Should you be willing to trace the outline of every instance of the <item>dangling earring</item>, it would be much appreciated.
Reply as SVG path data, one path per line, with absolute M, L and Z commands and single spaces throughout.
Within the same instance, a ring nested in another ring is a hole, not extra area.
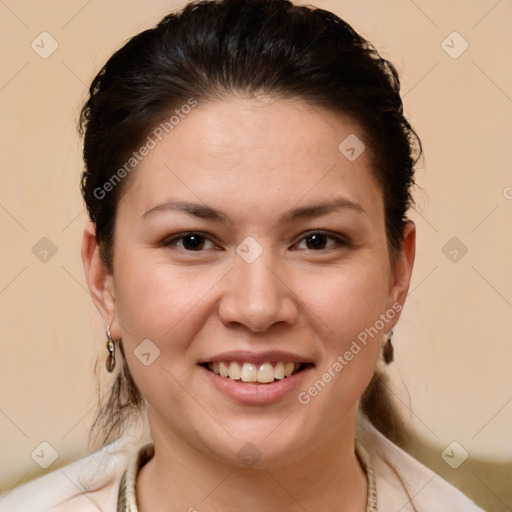
M 111 336 L 110 329 L 110 323 L 107 327 L 107 339 L 106 346 L 109 354 L 106 360 L 106 368 L 109 373 L 112 373 L 115 367 L 116 362 L 115 355 L 115 343 Z
M 390 364 L 394 359 L 394 348 L 392 344 L 392 342 L 393 330 L 389 331 L 385 336 L 385 340 L 383 343 L 382 349 L 383 359 L 386 364 Z

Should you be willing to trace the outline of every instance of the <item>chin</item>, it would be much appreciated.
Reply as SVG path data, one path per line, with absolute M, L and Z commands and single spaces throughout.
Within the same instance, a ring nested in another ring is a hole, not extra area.
M 314 449 L 314 440 L 323 437 L 321 432 L 316 433 L 305 427 L 305 425 L 296 421 L 287 422 L 285 414 L 279 419 L 275 418 L 250 422 L 245 421 L 235 428 L 228 429 L 232 436 L 226 433 L 222 440 L 204 439 L 204 443 L 209 446 L 210 452 L 227 464 L 247 469 L 271 469 L 285 466 L 296 462 L 302 458 L 305 454 Z M 293 413 L 287 417 L 293 417 Z

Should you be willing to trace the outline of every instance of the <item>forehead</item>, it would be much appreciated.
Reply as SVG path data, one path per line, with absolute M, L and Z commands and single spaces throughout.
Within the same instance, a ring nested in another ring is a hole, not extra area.
M 363 142 L 364 136 L 357 124 L 338 114 L 308 104 L 300 100 L 228 98 L 221 101 L 200 103 L 186 115 L 174 119 L 173 129 L 159 138 L 154 137 L 154 146 L 140 162 L 132 174 L 120 207 L 141 214 L 156 203 L 169 197 L 206 202 L 211 206 L 226 209 L 244 204 L 260 214 L 279 211 L 301 201 L 324 199 L 334 195 L 343 195 L 379 215 L 382 209 L 382 197 L 370 169 L 370 155 Z

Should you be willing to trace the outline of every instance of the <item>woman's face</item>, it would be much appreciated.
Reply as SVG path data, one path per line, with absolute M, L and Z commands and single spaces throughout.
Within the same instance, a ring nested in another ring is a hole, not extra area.
M 275 466 L 295 461 L 303 455 L 341 441 L 353 427 L 357 402 L 373 374 L 383 335 L 396 323 L 408 287 L 414 252 L 414 226 L 408 224 L 403 250 L 394 265 L 389 260 L 381 191 L 370 172 L 369 153 L 362 145 L 363 136 L 357 125 L 333 113 L 296 100 L 232 99 L 200 104 L 156 144 L 133 171 L 118 205 L 115 235 L 113 277 L 109 278 L 103 296 L 105 323 L 115 318 L 110 328 L 114 338 L 122 338 L 129 368 L 147 404 L 153 439 L 163 438 L 206 455 L 239 464 L 261 457 L 260 465 Z M 299 372 L 285 378 L 291 368 Z

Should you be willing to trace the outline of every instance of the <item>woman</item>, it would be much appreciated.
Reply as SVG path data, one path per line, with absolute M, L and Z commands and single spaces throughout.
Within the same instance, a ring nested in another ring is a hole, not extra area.
M 407 217 L 414 177 L 414 165 L 422 150 L 418 137 L 404 117 L 396 70 L 347 24 L 327 11 L 295 6 L 286 0 L 224 0 L 190 5 L 137 36 L 115 53 L 93 81 L 82 115 L 85 165 L 82 190 L 91 221 L 84 230 L 82 256 L 89 289 L 103 319 L 107 337 L 106 369 L 118 376 L 93 428 L 103 435 L 105 446 L 95 454 L 15 490 L 0 502 L 0 510 L 210 511 L 345 510 L 477 511 L 481 509 L 380 434 L 363 414 L 375 409 L 371 388 L 378 363 L 392 361 L 391 334 L 404 306 L 414 261 L 415 226 Z M 147 412 L 152 441 L 141 446 L 119 437 L 138 410 Z

